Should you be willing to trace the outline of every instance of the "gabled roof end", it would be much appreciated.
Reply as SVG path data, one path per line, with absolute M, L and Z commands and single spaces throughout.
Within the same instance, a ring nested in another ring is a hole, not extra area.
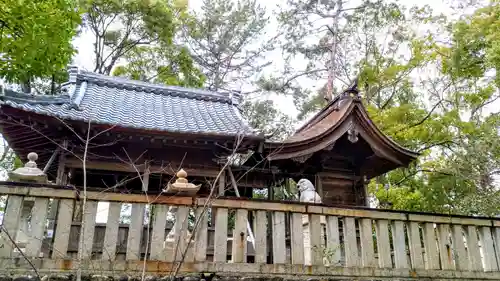
M 76 65 L 69 65 L 67 69 L 68 70 L 69 78 L 69 83 L 76 83 L 77 81 L 77 77 L 80 72 L 80 68 Z

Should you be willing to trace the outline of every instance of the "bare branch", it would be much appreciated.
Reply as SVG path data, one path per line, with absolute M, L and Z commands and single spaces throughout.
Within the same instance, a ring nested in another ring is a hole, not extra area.
M 89 119 L 88 124 L 87 133 L 84 153 L 82 161 L 83 177 L 83 195 L 82 210 L 82 214 L 85 214 L 87 205 L 87 180 L 86 161 L 87 157 L 88 145 L 90 138 L 91 121 Z M 77 281 L 81 281 L 82 275 L 82 265 L 81 267 L 83 257 L 83 253 L 84 241 L 83 237 L 80 237 L 77 264 L 78 264 L 77 275 Z M 86 226 L 85 219 L 82 219 L 81 226 L 81 233 L 85 233 L 85 228 Z

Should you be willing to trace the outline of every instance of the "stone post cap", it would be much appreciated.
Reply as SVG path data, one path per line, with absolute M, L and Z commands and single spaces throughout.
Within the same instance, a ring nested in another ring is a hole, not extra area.
M 24 166 L 13 171 L 9 173 L 9 180 L 13 181 L 24 182 L 28 182 L 47 183 L 47 176 L 42 170 L 37 167 L 36 160 L 38 159 L 38 155 L 34 152 L 32 152 L 27 155 L 28 161 Z
M 168 188 L 163 191 L 164 192 L 168 194 L 175 194 L 183 196 L 188 196 L 195 195 L 199 190 L 201 186 L 202 185 L 196 185 L 192 183 L 189 183 L 187 179 L 187 173 L 184 169 L 180 169 L 176 174 L 177 178 L 175 182 L 173 183 L 168 183 L 167 187 Z

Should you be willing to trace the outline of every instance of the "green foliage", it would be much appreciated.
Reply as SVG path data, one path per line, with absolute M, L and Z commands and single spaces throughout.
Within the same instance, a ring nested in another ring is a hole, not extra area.
M 291 179 L 287 179 L 278 186 L 274 186 L 273 188 L 274 196 L 274 200 L 286 200 L 297 201 L 299 198 L 299 191 L 296 185 L 296 182 Z
M 133 79 L 183 86 L 200 87 L 204 82 L 204 77 L 198 69 L 194 66 L 192 57 L 188 50 L 176 43 L 176 39 L 179 35 L 182 28 L 192 20 L 187 11 L 187 2 L 179 1 L 160 1 L 138 0 L 126 1 L 104 0 L 89 0 L 85 3 L 89 9 L 84 18 L 84 23 L 95 35 L 94 49 L 95 59 L 95 66 L 94 71 L 99 73 L 126 76 Z
M 275 140 L 283 139 L 290 135 L 293 132 L 292 119 L 288 116 L 280 112 L 272 100 L 260 100 L 252 101 L 248 100 L 242 104 L 242 109 L 243 113 L 252 127 L 259 130 L 269 138 Z
M 262 61 L 264 53 L 272 48 L 272 40 L 263 44 L 259 42 L 264 34 L 264 29 L 269 21 L 264 8 L 257 4 L 257 0 L 238 0 L 234 1 L 220 0 L 203 0 L 200 11 L 194 14 L 193 19 L 185 35 L 184 39 L 192 54 L 195 61 L 207 78 L 206 86 L 212 90 L 225 89 L 232 86 L 232 82 L 240 83 L 258 73 L 268 62 Z
M 10 82 L 23 84 L 24 90 L 29 91 L 32 83 L 36 78 L 43 78 L 55 80 L 59 80 L 64 77 L 63 73 L 75 51 L 71 43 L 72 38 L 76 35 L 77 28 L 80 21 L 80 12 L 77 1 L 71 0 L 48 0 L 30 1 L 6 0 L 0 2 L 0 76 Z
M 24 164 L 19 157 L 16 156 L 13 162 L 14 163 L 12 169 L 13 170 L 15 170 L 16 169 L 24 166 Z M 11 162 L 10 160 L 7 162 Z
M 201 71 L 193 65 L 193 61 L 188 51 L 185 47 L 181 47 L 173 45 L 167 48 L 147 47 L 137 47 L 132 50 L 123 57 L 128 61 L 126 65 L 117 66 L 113 71 L 113 75 L 118 76 L 125 76 L 137 80 L 147 80 L 156 83 L 162 83 L 168 85 L 172 85 L 192 87 L 202 87 L 204 83 L 205 78 Z
M 54 94 L 57 88 L 56 84 L 66 80 L 66 68 L 75 52 L 71 42 L 77 31 L 77 27 L 81 21 L 80 12 L 77 1 L 69 0 L 50 0 L 30 1 L 6 0 L 0 2 L 0 79 L 15 84 L 20 84 L 23 92 L 31 92 L 34 88 L 36 93 Z M 3 177 L 6 177 L 5 173 L 22 165 L 4 140 L 0 160 L 0 168 Z
M 483 78 L 491 76 L 496 81 L 496 85 L 500 86 L 500 46 L 500 35 L 498 31 L 500 27 L 500 1 L 491 1 L 488 6 L 477 9 L 474 14 L 456 23 L 452 26 L 453 46 L 450 52 L 450 56 L 447 62 L 445 70 L 451 72 L 455 77 L 478 78 Z

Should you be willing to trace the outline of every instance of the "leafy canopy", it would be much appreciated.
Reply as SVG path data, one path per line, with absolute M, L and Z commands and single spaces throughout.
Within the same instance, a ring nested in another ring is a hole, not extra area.
M 94 52 L 95 58 L 94 71 L 98 73 L 118 75 L 140 80 L 177 85 L 198 87 L 203 84 L 204 78 L 200 71 L 194 66 L 191 55 L 184 46 L 179 45 L 176 40 L 184 26 L 190 24 L 191 18 L 187 11 L 187 2 L 183 1 L 169 0 L 162 1 L 140 0 L 119 1 L 113 0 L 88 0 L 86 4 L 88 12 L 84 15 L 84 24 L 95 35 Z
M 35 1 L 3 0 L 0 4 L 0 76 L 9 82 L 25 84 L 29 88 L 29 83 L 35 78 L 51 78 L 55 75 L 60 75 L 69 63 L 76 50 L 71 43 L 72 38 L 76 35 L 78 26 L 81 21 L 79 7 L 76 0 L 39 0 Z

